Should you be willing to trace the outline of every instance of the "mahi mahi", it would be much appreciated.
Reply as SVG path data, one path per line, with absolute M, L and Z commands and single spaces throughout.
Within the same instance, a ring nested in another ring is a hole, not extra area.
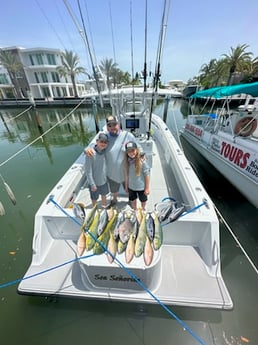
M 104 230 L 107 224 L 109 219 L 108 218 L 108 213 L 106 209 L 103 209 L 100 213 L 100 217 L 98 227 L 97 233 L 99 237 Z
M 89 212 L 86 217 L 85 222 L 85 227 L 88 228 L 89 228 L 89 227 L 93 221 L 95 214 L 95 213 L 97 209 L 97 203 Z
M 86 234 L 86 250 L 88 251 L 92 249 L 93 248 L 96 241 L 97 236 L 97 232 L 100 215 L 100 211 L 97 209 L 93 220 L 89 228 L 87 233 Z
M 144 213 L 140 224 L 138 233 L 135 244 L 135 256 L 137 257 L 141 256 L 144 251 L 145 244 L 146 240 L 147 233 L 146 232 L 146 213 Z
M 93 248 L 94 255 L 95 254 L 101 254 L 106 251 L 108 243 L 110 236 L 110 232 L 113 232 L 117 217 L 117 212 L 114 212 L 113 216 L 107 224 L 104 230 L 100 236 L 98 238 Z
M 154 220 L 155 228 L 155 232 L 153 242 L 153 246 L 154 250 L 158 250 L 161 246 L 163 241 L 163 232 L 162 227 L 158 216 L 155 212 Z

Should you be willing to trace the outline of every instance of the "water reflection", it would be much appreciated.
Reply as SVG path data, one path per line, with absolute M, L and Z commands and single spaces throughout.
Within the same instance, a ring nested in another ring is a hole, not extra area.
M 21 109 L 11 109 L 0 110 L 0 159 L 2 163 L 17 152 L 33 142 L 34 143 L 6 164 L 0 166 L 1 172 L 14 191 L 17 198 L 17 205 L 13 206 L 5 194 L 1 192 L 1 201 L 5 204 L 6 215 L 0 218 L 0 284 L 22 277 L 28 266 L 31 258 L 34 215 L 43 199 L 81 152 L 95 133 L 97 119 L 100 129 L 105 123 L 105 117 L 112 110 L 86 107 L 74 111 L 67 117 L 72 108 L 38 109 L 31 109 L 17 118 Z M 0 289 L 0 331 L 3 344 L 43 344 L 54 345 L 60 342 L 65 344 L 86 341 L 94 345 L 98 345 L 105 342 L 115 344 L 153 345 L 159 343 L 169 345 L 173 343 L 188 345 L 197 343 L 179 324 L 157 305 L 146 305 L 66 299 L 47 299 L 40 297 L 30 297 L 16 295 L 16 285 L 5 289 Z M 242 344 L 241 335 L 254 343 L 258 337 L 256 324 L 258 279 L 245 257 L 223 224 L 221 228 L 221 243 L 222 273 L 235 305 L 234 311 L 226 311 L 176 307 L 171 307 L 172 311 L 185 322 L 208 344 Z M 258 263 L 257 226 L 258 219 L 257 211 L 224 179 L 220 176 L 191 150 L 185 146 L 185 152 L 193 163 L 202 182 L 215 203 L 253 260 Z M 183 126 L 188 112 L 188 103 L 179 99 L 173 99 L 169 102 L 167 124 L 177 139 L 179 131 Z M 163 118 L 164 107 L 162 103 L 158 103 L 155 112 Z

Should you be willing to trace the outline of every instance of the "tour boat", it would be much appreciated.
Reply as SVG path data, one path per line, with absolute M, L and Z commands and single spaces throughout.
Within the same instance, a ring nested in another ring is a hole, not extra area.
M 216 110 L 205 114 L 189 115 L 182 133 L 183 138 L 203 156 L 207 160 L 237 189 L 245 196 L 248 201 L 256 207 L 258 207 L 258 135 L 257 122 L 258 112 L 256 108 L 258 92 L 258 82 L 247 84 L 242 84 L 220 87 L 199 91 L 191 96 L 192 99 L 205 97 L 211 99 L 225 98 L 224 105 Z M 230 96 L 244 94 L 249 95 L 246 103 L 235 110 L 230 109 L 229 105 L 230 101 Z

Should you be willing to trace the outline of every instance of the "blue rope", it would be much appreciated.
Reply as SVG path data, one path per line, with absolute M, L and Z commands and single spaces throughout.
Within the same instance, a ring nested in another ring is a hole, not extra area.
M 203 345 L 207 345 L 206 344 L 188 325 L 183 321 L 170 309 L 151 292 L 137 277 L 132 271 L 123 265 L 121 261 L 116 258 L 103 244 L 103 243 L 96 238 L 89 232 L 88 232 L 102 247 L 119 265 L 122 268 L 135 280 L 137 284 L 143 288 L 165 311 L 171 316 L 190 334 L 196 339 L 196 341 Z M 54 200 L 52 194 L 49 198 L 49 202 L 50 201 L 61 210 L 61 211 L 78 224 L 80 224 L 77 220 L 68 213 Z M 203 205 L 199 205 L 200 208 Z
M 198 209 L 203 206 L 209 207 L 208 206 L 208 204 L 206 200 L 204 200 L 203 203 L 200 204 L 187 211 L 181 215 L 180 216 L 179 218 L 184 216 Z
M 122 268 L 126 271 L 128 275 L 134 279 L 139 286 L 140 286 L 171 316 L 194 338 L 195 338 L 197 342 L 203 345 L 207 345 L 187 324 L 183 321 L 170 309 L 151 292 L 137 277 L 133 272 L 122 264 L 121 261 L 116 258 L 103 244 L 103 243 L 96 238 L 91 233 L 86 230 L 102 247 L 118 264 Z M 89 255 L 76 258 L 55 266 L 23 278 L 14 280 L 0 285 L 0 288 L 3 288 L 14 285 L 24 280 L 30 279 L 39 275 L 41 275 L 53 270 L 83 259 L 86 259 L 95 255 L 94 253 Z M 49 200 L 56 206 L 66 215 L 77 224 L 80 225 L 82 224 L 79 221 L 68 213 L 54 200 L 52 195 L 50 195 Z M 199 205 L 200 208 L 203 205 Z
M 91 254 L 86 256 L 80 257 L 78 257 L 74 259 L 70 260 L 58 265 L 52 267 L 34 274 L 18 279 L 5 283 L 0 285 L 0 289 L 3 288 L 14 285 L 22 281 L 33 278 L 39 275 L 41 275 L 48 272 L 53 270 L 64 266 L 71 263 L 84 259 L 94 256 L 96 254 Z
M 208 206 L 208 204 L 206 199 L 203 199 L 203 203 L 200 204 L 181 214 L 178 218 L 178 219 L 192 212 L 193 212 L 203 206 L 209 207 Z M 162 199 L 162 202 L 166 200 L 177 201 L 172 197 L 166 197 Z M 163 227 L 167 225 L 171 223 L 169 222 L 162 224 L 162 228 Z

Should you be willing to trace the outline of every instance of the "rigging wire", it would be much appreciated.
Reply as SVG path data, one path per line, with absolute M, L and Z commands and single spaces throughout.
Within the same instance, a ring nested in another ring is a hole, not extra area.
M 81 9 L 80 2 L 81 1 L 77 0 L 77 4 L 79 9 L 81 21 L 83 26 L 83 30 L 81 29 L 77 19 L 67 1 L 68 0 L 63 0 L 64 3 L 76 27 L 86 46 L 90 59 L 94 77 L 96 83 L 97 91 L 99 96 L 100 104 L 101 108 L 105 107 L 104 106 L 99 84 L 98 80 L 98 76 L 94 64 L 93 57 L 90 46 L 85 26 L 83 18 Z
M 32 107 L 31 105 L 30 107 L 26 109 L 14 117 L 10 118 L 9 117 L 6 121 L 4 118 L 3 122 L 6 123 L 10 122 L 16 119 L 25 113 L 29 111 Z
M 56 2 L 55 1 L 55 6 L 58 14 L 62 23 L 64 29 L 69 40 L 69 42 L 75 52 L 76 50 L 74 46 L 74 42 L 71 37 L 70 32 L 69 33 L 67 25 L 63 19 L 62 13 L 60 11 L 58 7 Z
M 86 97 L 80 101 L 64 118 L 60 120 L 54 125 L 46 131 L 42 133 L 39 137 L 36 138 L 31 142 L 19 150 L 7 159 L 4 161 L 0 163 L 0 167 L 4 166 L 7 163 L 17 156 L 32 145 L 39 140 L 42 140 L 42 138 L 61 123 L 67 119 L 78 107 L 80 107 L 87 97 Z
M 239 247 L 250 264 L 252 268 L 253 268 L 257 275 L 258 275 L 258 269 L 253 262 L 239 241 L 229 225 L 226 221 L 225 219 L 216 206 L 214 204 L 214 207 L 216 211 L 226 227 L 229 232 Z
M 57 32 L 52 24 L 49 20 L 45 12 L 40 4 L 38 0 L 35 0 L 35 1 L 43 14 L 43 15 L 50 26 L 54 32 L 58 39 L 60 43 L 63 47 L 65 50 L 65 46 L 60 36 Z
M 94 46 L 93 41 L 93 37 L 91 29 L 91 25 L 90 20 L 89 13 L 87 5 L 86 0 L 84 0 L 84 3 L 85 9 L 88 25 L 90 38 L 91 42 L 92 51 L 94 58 L 96 64 L 96 55 Z M 87 54 L 88 63 L 91 67 L 91 64 L 89 60 L 89 54 Z
M 112 41 L 113 53 L 114 59 L 114 63 L 116 63 L 116 54 L 114 40 L 113 25 L 112 17 L 111 4 L 109 0 L 109 7 L 110 19 L 111 29 Z

